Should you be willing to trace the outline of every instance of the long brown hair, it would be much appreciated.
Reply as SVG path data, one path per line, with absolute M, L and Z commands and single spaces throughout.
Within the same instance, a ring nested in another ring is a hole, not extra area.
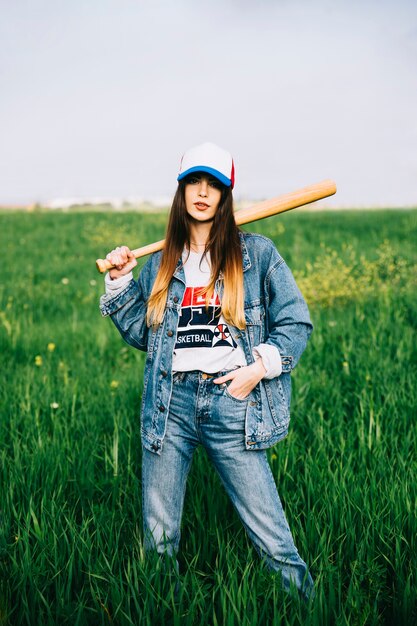
M 227 322 L 240 329 L 245 329 L 242 254 L 238 227 L 235 222 L 233 208 L 233 197 L 231 188 L 222 185 L 220 202 L 213 221 L 204 254 L 210 253 L 211 271 L 210 282 L 200 293 L 206 297 L 207 306 L 214 293 L 216 280 L 222 275 L 224 282 L 224 287 L 221 305 L 222 314 Z M 180 181 L 172 203 L 166 235 L 166 239 L 159 270 L 148 302 L 147 315 L 147 322 L 149 326 L 158 326 L 162 321 L 166 303 L 169 285 L 179 259 L 185 247 L 190 249 L 190 238 L 189 217 L 186 209 L 185 194 L 186 178 Z

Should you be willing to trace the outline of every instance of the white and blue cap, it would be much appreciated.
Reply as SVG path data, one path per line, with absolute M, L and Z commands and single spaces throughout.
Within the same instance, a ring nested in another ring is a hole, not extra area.
M 177 180 L 180 181 L 188 175 L 194 172 L 205 172 L 210 174 L 216 178 L 224 185 L 233 189 L 234 185 L 234 163 L 231 154 L 225 150 L 214 144 L 208 142 L 192 148 L 185 152 L 181 160 L 180 169 Z

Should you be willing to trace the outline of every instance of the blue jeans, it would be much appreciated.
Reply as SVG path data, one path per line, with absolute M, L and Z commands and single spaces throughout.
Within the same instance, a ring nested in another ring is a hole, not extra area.
M 243 523 L 249 537 L 267 566 L 272 570 L 281 572 L 283 586 L 288 592 L 292 583 L 307 600 L 313 590 L 313 582 L 306 565 L 297 552 L 282 506 L 271 470 L 264 450 L 247 451 L 244 446 L 245 418 L 248 405 L 253 399 L 251 394 L 244 400 L 235 399 L 228 391 L 227 384 L 215 385 L 212 379 L 227 372 L 220 372 L 213 376 L 197 371 L 175 373 L 167 423 L 167 430 L 160 456 L 143 448 L 142 474 L 143 488 L 143 513 L 145 550 L 175 557 L 179 546 L 181 521 L 187 478 L 191 465 L 194 450 L 199 444 L 203 445 Z

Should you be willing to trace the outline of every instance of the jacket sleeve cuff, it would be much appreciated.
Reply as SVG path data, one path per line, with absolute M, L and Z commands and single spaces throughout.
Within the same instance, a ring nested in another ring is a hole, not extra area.
M 266 371 L 264 378 L 268 380 L 279 376 L 282 372 L 282 362 L 280 354 L 278 348 L 270 344 L 262 343 L 264 344 L 260 344 L 253 349 L 253 354 L 255 358 L 261 358 Z
M 114 296 L 124 290 L 125 288 L 133 278 L 133 273 L 129 271 L 129 273 L 118 278 L 111 280 L 109 273 L 106 273 L 105 278 L 105 284 L 106 294 L 110 294 L 110 295 Z
M 100 299 L 100 308 L 102 316 L 104 317 L 111 315 L 117 311 L 132 299 L 137 297 L 138 291 L 138 284 L 132 279 L 124 289 L 120 291 L 107 293 L 103 294 Z

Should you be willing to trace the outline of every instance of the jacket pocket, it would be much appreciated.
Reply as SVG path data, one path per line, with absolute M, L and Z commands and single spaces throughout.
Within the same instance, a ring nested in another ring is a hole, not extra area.
M 147 350 L 149 360 L 153 360 L 154 355 L 157 349 L 158 345 L 159 336 L 161 332 L 161 326 L 157 327 L 159 328 L 153 329 L 152 326 L 149 330 L 149 340 Z
M 256 346 L 263 342 L 264 338 L 264 330 L 265 310 L 263 305 L 259 304 L 250 304 L 245 306 L 244 312 L 245 314 L 246 328 L 251 348 Z
M 279 430 L 287 428 L 290 420 L 289 405 L 284 389 L 283 385 L 280 377 L 269 380 L 263 380 L 263 382 L 272 418 L 274 423 Z

